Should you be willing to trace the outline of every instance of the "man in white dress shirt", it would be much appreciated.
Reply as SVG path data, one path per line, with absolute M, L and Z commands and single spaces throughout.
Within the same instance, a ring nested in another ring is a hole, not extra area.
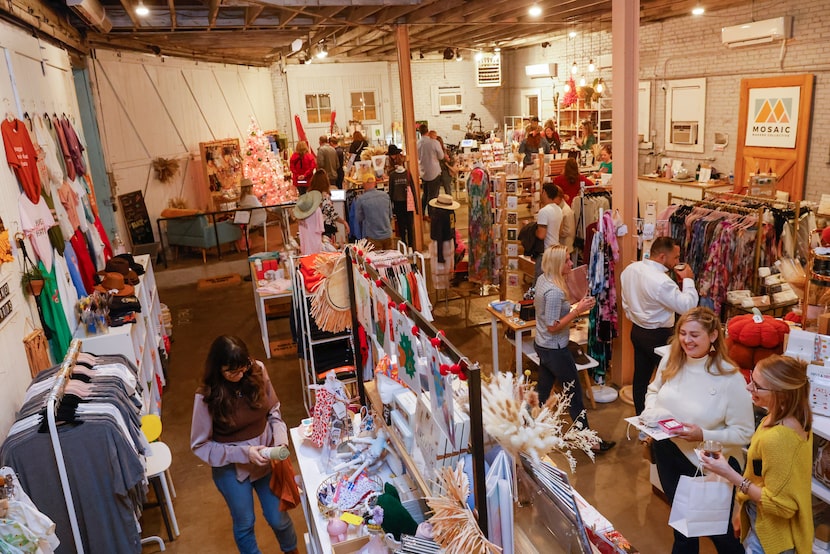
M 684 313 L 697 305 L 699 298 L 694 281 L 694 274 L 688 264 L 679 265 L 680 247 L 672 237 L 659 237 L 653 241 L 650 251 L 650 258 L 630 264 L 621 274 L 621 291 L 623 307 L 626 315 L 633 324 L 630 336 L 634 352 L 633 399 L 637 416 L 643 411 L 647 387 L 660 360 L 653 348 L 665 345 L 672 334 L 676 314 Z M 682 283 L 682 288 L 669 276 L 668 271 L 672 271 Z

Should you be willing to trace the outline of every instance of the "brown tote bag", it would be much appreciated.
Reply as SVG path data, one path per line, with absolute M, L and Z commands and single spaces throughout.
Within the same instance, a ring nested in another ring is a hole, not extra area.
M 52 366 L 49 354 L 49 346 L 48 341 L 42 329 L 34 326 L 28 317 L 25 324 L 33 330 L 23 338 L 23 342 L 31 375 L 33 379 L 39 372 Z

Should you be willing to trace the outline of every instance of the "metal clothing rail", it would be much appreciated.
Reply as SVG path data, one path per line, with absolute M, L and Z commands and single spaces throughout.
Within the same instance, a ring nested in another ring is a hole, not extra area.
M 705 197 L 710 195 L 716 198 L 732 200 L 747 200 L 767 206 L 794 210 L 793 231 L 793 251 L 788 253 L 795 258 L 796 250 L 795 243 L 798 238 L 798 234 L 801 211 L 801 202 L 795 202 L 751 195 L 744 195 L 736 193 L 709 191 L 705 191 Z
M 470 437 L 473 466 L 473 484 L 477 521 L 482 532 L 487 536 L 488 525 L 486 501 L 487 492 L 484 459 L 484 441 L 481 396 L 481 372 L 479 362 L 472 363 L 441 333 L 429 322 L 384 279 L 377 272 L 360 254 L 355 245 L 348 245 L 345 249 L 348 281 L 351 303 L 352 331 L 357 345 L 357 330 L 359 325 L 356 306 L 355 275 L 351 268 L 354 262 L 366 273 L 373 284 L 378 280 L 389 297 L 398 304 L 405 304 L 407 308 L 407 316 L 431 338 L 439 337 L 443 346 L 442 351 L 450 358 L 453 363 L 457 363 L 466 374 L 470 407 Z M 366 400 L 362 372 L 358 370 L 358 387 L 361 397 L 361 402 L 365 405 Z M 363 366 L 359 348 L 354 349 L 356 369 Z
M 84 550 L 67 472 L 56 424 L 55 415 L 56 409 L 63 397 L 66 385 L 74 369 L 81 346 L 81 339 L 74 339 L 71 343 L 64 359 L 56 376 L 55 381 L 47 398 L 46 410 L 48 427 L 61 483 L 65 504 L 67 509 L 77 553 L 84 554 Z
M 668 195 L 668 204 L 671 205 L 673 200 L 677 200 L 696 207 L 711 208 L 717 211 L 747 215 L 756 215 L 758 229 L 756 233 L 756 240 L 754 258 L 754 268 L 752 274 L 752 289 L 757 291 L 758 271 L 760 261 L 762 245 L 761 235 L 761 229 L 764 207 L 752 208 L 710 200 L 693 199 L 675 196 L 670 192 Z

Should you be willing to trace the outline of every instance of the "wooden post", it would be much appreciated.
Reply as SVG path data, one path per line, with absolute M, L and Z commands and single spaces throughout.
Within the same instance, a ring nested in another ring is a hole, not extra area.
M 407 25 L 396 25 L 397 57 L 403 119 L 404 141 L 404 149 L 406 153 L 406 164 L 414 181 L 415 191 L 416 214 L 414 219 L 415 249 L 419 251 L 423 251 L 423 238 L 422 219 L 424 214 L 420 214 L 421 190 L 415 130 L 415 120 L 410 59 L 410 45 Z
M 620 259 L 616 266 L 617 277 L 636 257 L 637 246 L 635 221 L 638 201 L 637 186 L 638 148 L 637 131 L 639 64 L 639 0 L 612 0 L 612 20 L 613 52 L 626 52 L 620 59 L 615 59 L 612 73 L 615 90 L 612 101 L 614 168 L 612 183 L 613 204 L 615 209 L 619 209 L 624 223 L 628 224 L 629 232 L 625 237 L 620 237 Z M 612 369 L 611 380 L 619 385 L 631 384 L 633 377 L 633 347 L 630 341 L 631 322 L 624 316 L 620 316 L 621 363 Z M 618 312 L 622 312 L 620 301 Z M 619 291 L 619 278 L 616 285 Z

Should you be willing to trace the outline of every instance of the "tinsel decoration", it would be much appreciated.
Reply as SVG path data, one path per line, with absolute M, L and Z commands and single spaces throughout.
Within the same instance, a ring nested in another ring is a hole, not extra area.
M 428 520 L 432 526 L 434 540 L 443 548 L 446 554 L 498 554 L 503 550 L 485 538 L 466 502 L 470 492 L 469 480 L 463 470 L 464 463 L 460 461 L 455 468 L 443 467 L 437 477 L 437 482 L 444 495 L 424 498 L 434 515 Z
M 583 450 L 593 461 L 594 455 L 592 447 L 601 441 L 595 431 L 582 427 L 581 423 L 569 423 L 566 418 L 572 395 L 570 386 L 565 386 L 561 394 L 553 392 L 544 406 L 539 405 L 538 395 L 525 375 L 515 379 L 513 373 L 499 372 L 492 376 L 490 382 L 482 384 L 482 418 L 485 431 L 516 459 L 519 452 L 525 452 L 537 461 L 552 451 L 558 451 L 568 460 L 572 473 L 577 466 L 571 450 Z
M 156 180 L 165 184 L 171 181 L 174 176 L 179 172 L 179 161 L 173 158 L 169 159 L 158 157 L 153 160 L 152 162 Z

